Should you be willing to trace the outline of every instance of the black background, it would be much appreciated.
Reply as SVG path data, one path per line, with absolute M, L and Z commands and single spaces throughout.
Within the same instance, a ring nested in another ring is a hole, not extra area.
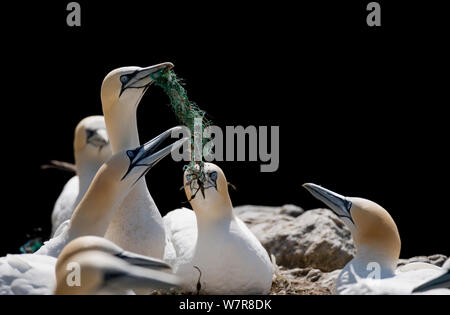
M 39 166 L 53 159 L 73 161 L 72 143 L 74 127 L 85 116 L 101 113 L 100 88 L 104 76 L 114 68 L 131 65 L 146 66 L 166 61 L 174 62 L 176 73 L 184 79 L 190 98 L 209 114 L 209 118 L 218 126 L 280 125 L 280 167 L 276 173 L 259 173 L 260 162 L 218 162 L 237 189 L 231 196 L 234 205 L 248 204 L 275 205 L 293 203 L 308 209 L 323 206 L 300 186 L 305 182 L 314 182 L 345 195 L 363 197 L 376 201 L 389 211 L 398 225 L 402 239 L 402 257 L 440 253 L 449 255 L 448 236 L 448 128 L 445 109 L 448 105 L 448 34 L 445 29 L 444 9 L 438 3 L 414 4 L 408 1 L 379 1 L 382 8 L 382 27 L 373 29 L 366 25 L 366 1 L 317 1 L 293 3 L 280 1 L 233 3 L 228 1 L 187 3 L 146 1 L 79 1 L 82 9 L 82 27 L 73 29 L 66 25 L 66 1 L 51 3 L 41 1 L 2 7 L 2 131 L 2 157 L 3 203 L 0 224 L 0 255 L 17 251 L 36 227 L 43 227 L 42 235 L 48 235 L 53 204 L 70 175 L 52 170 L 42 171 Z M 182 183 L 182 165 L 166 158 L 146 176 L 149 189 L 162 213 L 180 206 L 186 196 L 178 190 Z M 138 108 L 138 124 L 141 141 L 146 141 L 177 123 L 168 106 L 168 99 L 158 87 L 151 87 Z

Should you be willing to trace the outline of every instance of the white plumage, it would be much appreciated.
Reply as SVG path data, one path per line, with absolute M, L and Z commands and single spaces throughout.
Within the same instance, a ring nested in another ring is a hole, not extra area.
M 70 219 L 75 209 L 88 189 L 91 182 L 100 167 L 105 161 L 111 157 L 111 150 L 103 116 L 89 116 L 80 121 L 75 129 L 74 144 L 74 154 L 76 171 L 77 175 L 71 178 L 65 185 L 53 208 L 52 217 L 52 235 L 54 235 L 59 226 L 65 221 Z
M 228 192 L 227 182 L 221 169 L 210 163 L 205 163 L 206 184 L 209 188 L 204 191 L 205 197 L 199 192 L 191 201 L 196 185 L 187 183 L 185 172 L 185 186 L 186 194 L 195 212 L 185 208 L 176 210 L 167 214 L 164 218 L 165 225 L 170 232 L 172 244 L 178 256 L 177 261 L 173 263 L 176 274 L 182 278 L 184 291 L 196 292 L 198 281 L 201 286 L 200 292 L 207 294 L 268 294 L 272 285 L 273 269 L 272 264 L 266 251 L 257 239 L 242 221 L 234 215 Z
M 0 258 L 0 292 L 7 294 L 37 294 L 50 293 L 54 283 L 54 270 L 56 258 L 71 241 L 83 236 L 93 235 L 103 237 L 115 212 L 138 179 L 163 158 L 183 144 L 187 139 L 180 140 L 156 152 L 157 147 L 162 136 L 167 137 L 172 130 L 168 130 L 160 136 L 133 150 L 133 156 L 131 151 L 117 153 L 106 162 L 99 170 L 82 200 L 75 210 L 71 219 L 64 222 L 56 232 L 56 236 L 48 241 L 34 254 L 10 255 Z
M 0 258 L 0 295 L 36 295 L 51 294 L 55 286 L 55 270 L 56 258 L 47 256 L 28 254 L 11 254 Z
M 345 266 L 338 276 L 335 288 L 335 294 L 393 294 L 412 294 L 414 289 L 425 282 L 434 278 L 443 273 L 444 269 L 430 264 L 422 263 L 412 263 L 396 268 L 397 262 L 400 254 L 401 242 L 397 227 L 394 221 L 387 211 L 379 205 L 367 199 L 343 196 L 317 185 L 308 183 L 303 185 L 311 194 L 329 206 L 331 210 L 337 214 L 350 230 L 357 250 L 355 257 Z M 449 293 L 444 289 L 426 291 L 425 294 L 436 294 Z
M 63 222 L 67 220 L 72 216 L 73 212 L 77 205 L 77 201 L 79 194 L 79 176 L 74 176 L 64 185 L 63 189 L 57 199 L 54 206 L 51 217 L 52 225 L 52 236 L 54 236 L 56 232 Z
M 347 285 L 343 280 L 339 285 L 339 294 L 346 295 L 408 295 L 413 293 L 413 289 L 424 283 L 441 275 L 446 270 L 429 264 L 420 264 L 419 268 L 415 268 L 415 263 L 405 265 L 409 268 L 403 271 L 397 270 L 393 276 L 381 279 L 364 278 L 358 277 L 358 272 L 354 270 L 353 266 L 349 267 L 349 269 L 340 274 L 340 278 L 353 278 L 356 279 Z M 442 289 L 436 289 L 428 290 L 422 293 L 418 293 L 416 294 L 439 295 L 450 295 L 450 289 L 440 288 Z
M 139 140 L 136 115 L 137 108 L 144 94 L 153 82 L 152 76 L 159 71 L 165 71 L 174 66 L 170 63 L 165 63 L 145 68 L 135 67 L 124 67 L 111 71 L 104 79 L 101 90 L 102 107 L 113 153 L 131 149 L 139 145 Z M 106 232 L 105 237 L 127 250 L 152 257 L 163 258 L 165 249 L 166 239 L 163 221 L 160 213 L 154 201 L 147 188 L 145 179 L 143 176 L 124 200 L 115 214 Z

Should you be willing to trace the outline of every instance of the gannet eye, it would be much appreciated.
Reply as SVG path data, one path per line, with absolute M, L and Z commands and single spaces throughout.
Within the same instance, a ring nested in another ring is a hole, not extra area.
M 209 175 L 209 178 L 215 182 L 217 180 L 218 176 L 217 172 L 215 170 L 213 173 L 212 171 Z
M 135 155 L 135 154 L 132 150 L 128 150 L 126 153 L 128 157 L 132 160 L 134 159 Z
M 128 82 L 129 78 L 127 75 L 122 75 L 120 78 L 121 83 L 123 83 L 123 84 L 127 82 Z
M 85 130 L 87 139 L 88 139 L 92 137 L 94 135 L 95 131 L 88 129 Z

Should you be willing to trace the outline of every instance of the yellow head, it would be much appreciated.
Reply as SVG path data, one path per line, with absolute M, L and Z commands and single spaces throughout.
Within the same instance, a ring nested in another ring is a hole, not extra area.
M 181 129 L 181 126 L 170 129 L 148 142 L 134 149 L 121 151 L 115 154 L 106 162 L 102 165 L 93 179 L 88 190 L 72 215 L 70 226 L 70 234 L 72 238 L 87 235 L 94 235 L 103 236 L 116 210 L 120 205 L 136 183 L 156 164 L 163 158 L 181 146 L 189 138 L 184 138 L 173 143 L 158 151 L 157 150 L 163 141 L 172 135 L 172 131 Z
M 57 285 L 55 289 L 55 294 L 90 294 L 113 293 L 123 293 L 125 290 L 144 287 L 148 288 L 170 287 L 178 285 L 178 280 L 172 276 L 158 271 L 161 270 L 169 270 L 172 268 L 163 261 L 125 251 L 111 242 L 101 237 L 91 236 L 85 236 L 76 239 L 69 243 L 63 250 L 58 259 L 55 269 Z
M 98 169 L 98 167 L 111 157 L 111 149 L 105 123 L 103 116 L 89 116 L 80 121 L 75 129 L 74 142 L 74 152 L 77 168 L 83 167 L 83 165 L 89 165 Z
M 102 84 L 101 91 L 101 98 L 103 111 L 105 118 L 112 147 L 113 153 L 139 145 L 139 140 L 137 136 L 136 115 L 136 111 L 140 101 L 143 96 L 156 77 L 163 71 L 167 71 L 174 66 L 170 63 L 164 63 L 144 68 L 138 67 L 124 67 L 113 70 L 106 76 Z
M 184 174 L 184 186 L 186 195 L 191 205 L 198 215 L 205 217 L 215 218 L 219 218 L 223 216 L 229 216 L 232 206 L 228 191 L 228 183 L 222 170 L 216 165 L 212 163 L 204 163 L 204 167 L 205 177 L 203 181 L 197 178 L 197 176 L 187 169 Z
M 317 185 L 308 183 L 303 185 L 312 195 L 326 204 L 337 215 L 338 215 L 351 231 L 354 242 L 357 249 L 363 248 L 371 248 L 384 255 L 391 260 L 397 260 L 400 254 L 401 244 L 399 233 L 396 225 L 394 221 L 387 211 L 382 207 L 374 202 L 366 199 L 353 197 L 345 197 L 322 187 Z

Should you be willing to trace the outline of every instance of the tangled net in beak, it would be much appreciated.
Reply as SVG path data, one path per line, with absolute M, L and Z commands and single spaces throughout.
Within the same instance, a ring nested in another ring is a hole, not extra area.
M 205 118 L 206 112 L 200 109 L 197 104 L 189 100 L 184 85 L 183 80 L 177 77 L 175 73 L 171 70 L 167 71 L 161 70 L 152 76 L 152 78 L 157 86 L 161 87 L 168 96 L 170 101 L 170 105 L 177 118 L 178 122 L 190 129 L 191 135 L 191 162 L 187 165 L 185 165 L 184 170 L 189 172 L 189 175 L 196 179 L 197 182 L 200 186 L 200 191 L 204 191 L 204 183 L 203 179 L 205 178 L 203 161 L 195 161 L 194 157 L 195 149 L 194 145 L 197 145 L 194 140 L 195 123 L 199 118 L 201 122 L 201 131 L 202 147 L 197 149 L 197 151 L 202 152 L 205 144 L 210 138 L 203 137 L 203 130 L 207 127 L 211 125 L 211 122 Z

